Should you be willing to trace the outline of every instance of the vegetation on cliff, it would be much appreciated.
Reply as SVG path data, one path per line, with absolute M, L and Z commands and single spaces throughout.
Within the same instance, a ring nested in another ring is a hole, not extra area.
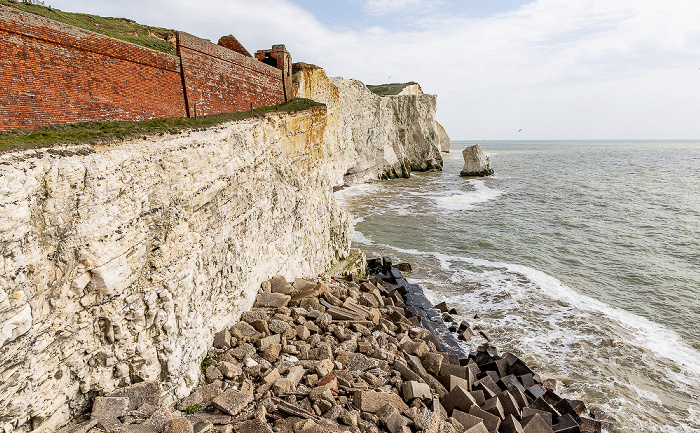
M 408 86 L 418 84 L 415 82 L 409 82 L 407 83 L 397 83 L 377 85 L 367 85 L 367 88 L 374 93 L 380 96 L 389 96 L 398 95 L 402 90 Z
M 132 20 L 124 18 L 104 17 L 88 14 L 64 12 L 54 8 L 36 4 L 7 0 L 0 0 L 0 5 L 12 7 L 80 28 L 109 36 L 155 50 L 174 55 L 176 54 L 175 39 L 175 31 L 167 29 L 139 24 Z
M 57 124 L 35 129 L 18 129 L 0 132 L 0 153 L 15 150 L 21 148 L 30 148 L 47 147 L 59 144 L 76 144 L 80 143 L 97 144 L 102 144 L 124 140 L 141 138 L 150 135 L 176 134 L 182 131 L 205 128 L 231 121 L 238 121 L 276 111 L 283 112 L 292 112 L 305 110 L 315 106 L 323 106 L 323 104 L 307 99 L 294 99 L 284 104 L 240 112 L 209 115 L 195 118 L 171 118 L 134 121 L 86 122 L 70 124 Z

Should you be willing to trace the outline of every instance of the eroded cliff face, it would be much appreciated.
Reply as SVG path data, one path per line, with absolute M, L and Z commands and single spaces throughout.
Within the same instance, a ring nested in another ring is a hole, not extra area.
M 166 398 L 171 401 L 182 397 L 197 384 L 201 361 L 216 332 L 230 325 L 251 305 L 261 282 L 277 273 L 290 278 L 316 275 L 348 252 L 351 233 L 349 218 L 336 205 L 323 165 L 328 156 L 324 154 L 325 107 L 298 114 L 276 115 L 177 136 L 115 145 L 96 149 L 82 146 L 4 155 L 0 160 L 0 369 L 0 431 L 54 431 L 87 406 L 91 397 L 129 383 L 152 379 L 164 379 Z
M 438 132 L 439 141 L 439 145 L 440 151 L 445 153 L 449 153 L 451 145 L 451 140 L 443 126 L 436 121 L 436 128 Z
M 361 81 L 327 77 L 324 70 L 310 65 L 303 65 L 295 75 L 297 97 L 309 98 L 326 104 L 328 108 L 328 121 L 324 138 L 325 152 L 338 156 L 328 162 L 328 174 L 335 185 L 358 183 L 377 178 L 409 177 L 411 170 L 423 171 L 443 168 L 435 119 L 436 95 L 419 94 L 381 97 L 372 93 Z
M 161 379 L 166 404 L 187 395 L 199 382 L 201 361 L 216 332 L 233 324 L 252 304 L 261 282 L 279 273 L 285 277 L 314 276 L 347 255 L 352 232 L 349 218 L 337 205 L 332 194 L 333 185 L 409 175 L 410 171 L 442 168 L 434 117 L 435 95 L 375 96 L 360 81 L 327 78 L 322 69 L 310 68 L 297 75 L 298 94 L 328 104 L 299 113 L 275 114 L 201 131 L 106 146 L 70 146 L 0 155 L 0 430 L 53 432 L 88 407 L 92 397 L 141 380 Z

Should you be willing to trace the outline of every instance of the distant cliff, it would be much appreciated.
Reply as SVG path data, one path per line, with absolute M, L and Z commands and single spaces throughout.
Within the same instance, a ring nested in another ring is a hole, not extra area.
M 349 217 L 335 202 L 331 187 L 345 183 L 408 175 L 411 170 L 439 169 L 442 165 L 434 119 L 436 96 L 428 95 L 381 97 L 371 94 L 361 82 L 327 77 L 322 69 L 305 68 L 297 74 L 297 93 L 328 105 L 290 114 L 274 113 L 205 130 L 102 146 L 78 145 L 0 155 L 0 424 L 20 432 L 52 432 L 88 407 L 92 397 L 130 383 L 157 378 L 163 381 L 166 403 L 184 397 L 199 381 L 201 361 L 216 332 L 231 325 L 252 303 L 261 282 L 277 274 L 289 277 L 318 274 L 347 254 L 352 234 Z
M 323 141 L 329 154 L 336 156 L 328 165 L 330 178 L 335 184 L 362 182 L 370 179 L 383 178 L 408 177 L 411 171 L 441 170 L 442 166 L 439 144 L 439 134 L 435 123 L 436 95 L 423 94 L 380 97 L 370 91 L 361 81 L 338 78 L 328 78 L 324 70 L 313 66 L 298 64 L 295 76 L 296 96 L 306 98 L 325 103 L 328 108 L 328 122 Z

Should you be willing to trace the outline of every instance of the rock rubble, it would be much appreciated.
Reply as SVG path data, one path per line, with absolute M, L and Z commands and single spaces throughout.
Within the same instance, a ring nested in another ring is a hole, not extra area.
M 94 399 L 90 419 L 63 431 L 69 433 L 126 432 L 171 433 L 263 433 L 408 432 L 443 433 L 561 433 L 600 432 L 612 420 L 599 411 L 593 416 L 582 402 L 557 396 L 550 381 L 544 381 L 513 353 L 500 354 L 487 343 L 470 352 L 450 353 L 440 347 L 452 347 L 455 334 L 465 340 L 473 337 L 469 323 L 449 324 L 451 335 L 434 335 L 421 324 L 438 314 L 448 319 L 457 312 L 445 305 L 416 308 L 407 293 L 416 290 L 388 260 L 379 263 L 382 272 L 369 280 L 345 279 L 287 281 L 280 276 L 263 283 L 255 305 L 232 327 L 218 332 L 208 356 L 202 361 L 202 384 L 171 408 L 160 404 L 163 391 L 159 382 L 141 382 Z

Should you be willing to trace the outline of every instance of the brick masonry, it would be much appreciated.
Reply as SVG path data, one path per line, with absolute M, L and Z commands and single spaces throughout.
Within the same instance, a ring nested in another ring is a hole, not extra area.
M 285 102 L 285 81 L 281 70 L 239 53 L 185 33 L 178 34 L 178 57 L 163 53 L 0 5 L 0 131 L 18 128 L 33 128 L 50 124 L 87 121 L 126 120 L 194 116 L 196 107 L 198 115 L 248 110 L 252 101 L 254 108 Z
M 181 59 L 190 117 L 194 115 L 195 108 L 198 115 L 226 112 L 234 112 L 250 109 L 252 104 L 253 108 L 274 105 L 285 101 L 282 71 L 255 59 L 180 31 L 178 35 L 178 52 Z

